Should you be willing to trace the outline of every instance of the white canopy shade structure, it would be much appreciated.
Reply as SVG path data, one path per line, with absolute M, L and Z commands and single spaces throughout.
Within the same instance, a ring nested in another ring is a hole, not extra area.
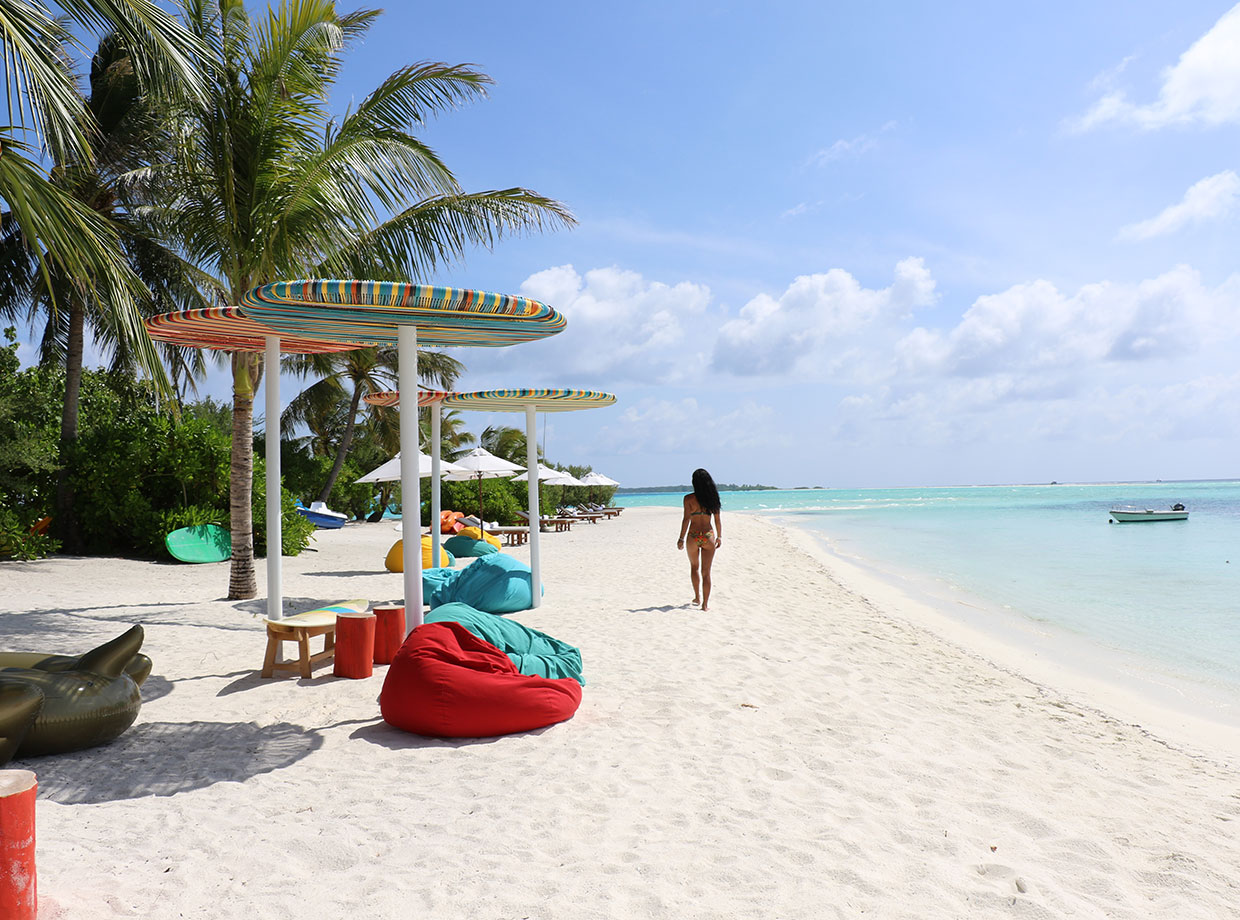
M 574 487 L 586 485 L 582 480 L 579 480 L 567 472 L 557 471 L 558 475 L 546 480 L 544 484 L 552 486 L 572 486 Z
M 549 480 L 561 477 L 565 474 L 561 471 L 551 468 L 540 463 L 538 466 L 538 477 L 540 481 L 545 483 Z M 526 471 L 510 478 L 515 481 L 528 479 L 528 472 Z
M 471 480 L 477 478 L 497 478 L 526 469 L 478 446 L 451 463 L 457 468 L 444 478 L 455 481 Z
M 453 462 L 457 470 L 448 474 L 443 478 L 454 481 L 465 481 L 476 480 L 478 487 L 478 517 L 480 530 L 485 531 L 482 509 L 482 497 L 481 484 L 483 479 L 500 478 L 507 477 L 523 468 L 507 460 L 492 454 L 479 446 Z
M 401 479 L 401 455 L 399 451 L 394 457 L 375 469 L 355 481 L 362 483 L 393 481 Z M 432 475 L 433 458 L 423 453 L 419 453 L 419 478 L 426 478 Z M 441 469 L 448 472 L 455 472 L 460 469 L 451 462 L 441 461 Z
M 561 332 L 566 324 L 564 317 L 548 305 L 527 298 L 464 289 L 395 282 L 313 279 L 277 282 L 256 287 L 243 296 L 240 308 L 245 316 L 269 328 L 275 335 L 300 335 L 307 338 L 368 345 L 397 345 L 399 387 L 407 392 L 417 392 L 417 343 L 434 346 L 505 346 L 539 339 Z M 423 607 L 420 540 L 405 540 L 403 546 L 403 577 L 407 627 L 411 629 L 423 623 Z M 402 495 L 418 495 L 418 476 L 410 460 L 420 453 L 416 412 L 401 414 Z M 416 501 L 412 507 L 421 515 Z
M 581 478 L 581 484 L 588 486 L 597 486 L 608 487 L 621 485 L 618 482 L 600 473 L 592 471 L 585 476 Z
M 451 394 L 439 404 L 445 408 L 487 411 L 524 412 L 526 419 L 528 501 L 528 513 L 530 521 L 530 565 L 532 576 L 532 605 L 537 608 L 541 601 L 539 478 L 540 465 L 537 457 L 536 413 L 540 411 L 568 411 L 609 406 L 616 402 L 615 395 L 594 391 L 559 388 L 561 389 L 522 389 L 490 390 Z

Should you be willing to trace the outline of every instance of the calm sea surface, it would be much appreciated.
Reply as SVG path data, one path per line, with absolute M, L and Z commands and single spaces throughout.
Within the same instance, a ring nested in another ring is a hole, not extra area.
M 856 562 L 907 590 L 984 628 L 1031 624 L 1088 662 L 1089 648 L 1114 654 L 1155 683 L 1171 683 L 1206 690 L 1231 713 L 1240 713 L 1240 584 L 1240 481 L 1000 486 L 874 490 L 802 490 L 723 493 L 724 511 L 758 511 L 811 533 L 835 553 Z M 1113 507 L 1165 508 L 1180 501 L 1192 512 L 1186 522 L 1110 524 L 1107 512 Z M 617 504 L 680 506 L 681 494 L 619 494 Z

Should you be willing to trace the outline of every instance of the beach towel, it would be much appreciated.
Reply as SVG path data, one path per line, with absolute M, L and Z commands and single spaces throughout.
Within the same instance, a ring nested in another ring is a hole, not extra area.
M 432 609 L 454 601 L 466 604 L 478 610 L 498 614 L 528 609 L 532 606 L 531 571 L 528 566 L 507 554 L 498 553 L 480 557 L 461 570 L 428 570 L 423 573 L 424 600 Z
M 513 620 L 480 611 L 466 604 L 455 602 L 437 607 L 425 616 L 425 622 L 458 622 L 477 636 L 504 651 L 522 674 L 554 678 L 571 678 L 584 686 L 581 655 L 579 649 L 544 633 Z
M 425 623 L 411 632 L 389 666 L 379 700 L 383 720 L 399 730 L 436 737 L 487 737 L 531 730 L 566 720 L 576 712 L 582 696 L 581 686 L 572 679 L 551 679 L 521 674 L 504 652 L 476 636 L 458 622 Z
M 479 540 L 462 533 L 450 537 L 444 541 L 443 547 L 459 557 L 478 557 L 499 552 L 498 548 L 489 542 Z

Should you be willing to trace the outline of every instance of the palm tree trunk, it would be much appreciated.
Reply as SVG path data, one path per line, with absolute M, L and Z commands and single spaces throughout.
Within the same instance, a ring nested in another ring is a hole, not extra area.
M 71 472 L 72 449 L 77 440 L 82 376 L 83 371 L 85 309 L 81 301 L 74 297 L 69 307 L 69 330 L 67 347 L 65 389 L 59 450 L 61 465 L 57 475 L 54 519 L 56 532 L 68 553 L 82 552 L 82 542 L 74 511 L 74 492 L 70 476 Z
M 253 416 L 254 376 L 252 372 L 257 356 L 246 353 L 232 353 L 232 364 L 234 379 L 233 391 L 232 434 L 230 476 L 230 524 L 232 543 L 232 551 L 228 599 L 249 599 L 257 595 L 254 561 L 252 501 L 253 466 Z M 269 547 L 268 551 L 280 552 L 280 547 Z
M 334 485 L 342 469 L 350 447 L 355 428 L 356 416 L 361 399 L 362 391 L 360 386 L 355 386 L 350 405 L 350 409 L 345 430 L 338 446 L 334 463 L 327 480 L 319 496 L 318 501 L 326 503 Z

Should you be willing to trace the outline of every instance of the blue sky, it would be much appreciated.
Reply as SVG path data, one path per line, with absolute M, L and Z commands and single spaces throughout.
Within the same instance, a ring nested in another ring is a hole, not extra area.
M 1084 480 L 1235 477 L 1240 457 L 1240 11 L 1222 3 L 1103 2 L 1026 5 L 959 3 L 496 3 L 392 5 L 346 66 L 339 103 L 361 96 L 398 65 L 420 60 L 473 63 L 496 79 L 489 99 L 441 118 L 423 133 L 470 189 L 524 185 L 568 203 L 581 223 L 576 229 L 502 244 L 429 281 L 535 296 L 563 311 L 569 326 L 554 339 L 505 349 L 462 350 L 466 388 L 563 385 L 608 390 L 619 396 L 615 408 L 551 416 L 547 447 L 551 462 L 587 463 L 629 485 L 683 482 L 701 465 L 722 481 L 849 487 Z M 222 374 L 208 391 L 227 392 Z

